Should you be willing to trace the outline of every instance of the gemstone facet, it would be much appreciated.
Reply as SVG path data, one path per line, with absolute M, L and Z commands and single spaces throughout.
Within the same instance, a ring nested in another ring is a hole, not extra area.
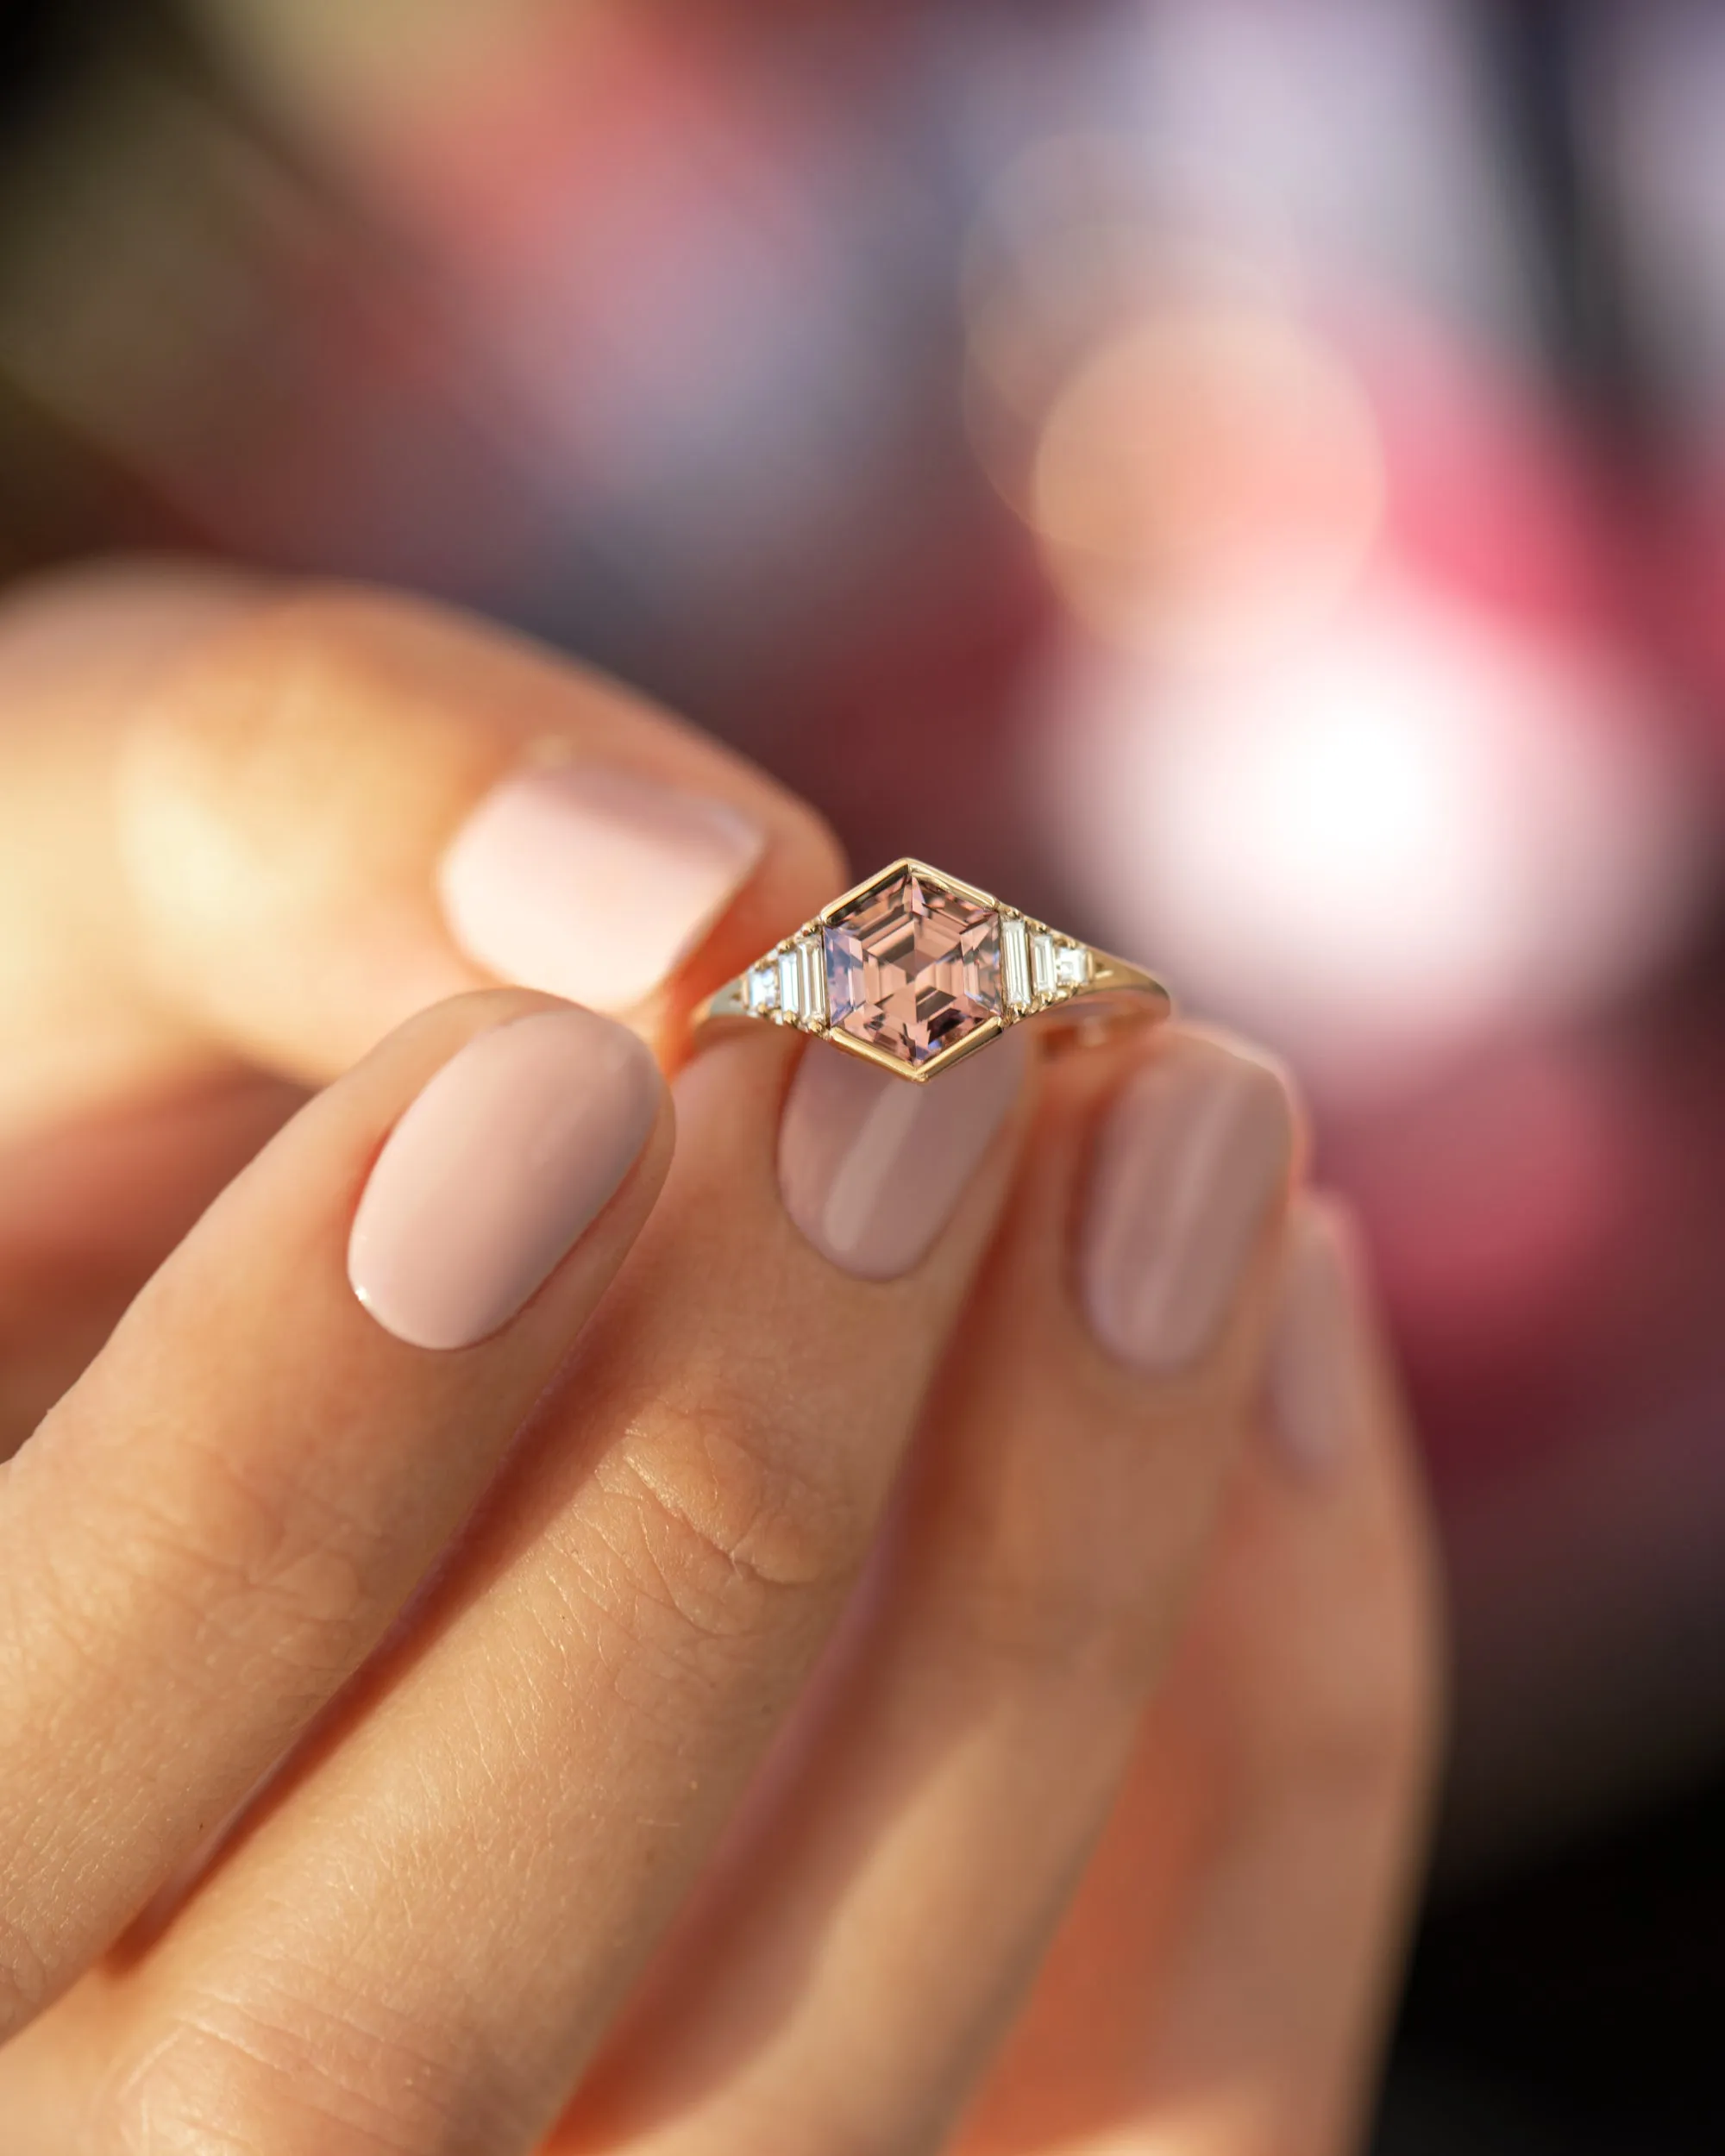
M 950 891 L 913 868 L 905 868 L 851 901 L 825 928 L 827 999 L 831 1025 L 913 1068 L 928 1062 L 1001 1013 L 1000 926 L 998 911 L 960 892 Z

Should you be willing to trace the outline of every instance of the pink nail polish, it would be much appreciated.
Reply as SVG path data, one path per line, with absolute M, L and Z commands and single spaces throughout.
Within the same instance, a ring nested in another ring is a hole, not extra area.
M 1110 1351 L 1149 1375 L 1171 1375 L 1198 1358 L 1220 1334 L 1270 1209 L 1287 1181 L 1294 1154 L 1295 1123 L 1287 1087 L 1271 1066 L 1206 1037 L 1175 1037 L 1153 1053 L 1125 1087 L 1105 1120 L 1094 1157 L 1080 1257 L 1080 1283 L 1093 1328 Z
M 454 837 L 439 869 L 440 896 L 451 934 L 467 956 L 499 977 L 603 1010 L 624 1011 L 645 999 L 699 942 L 753 870 L 765 845 L 761 830 L 733 807 L 610 768 L 570 762 L 521 771 L 500 782 L 480 802 Z
M 1274 1442 L 1292 1467 L 1313 1476 L 1327 1475 L 1339 1467 L 1360 1434 L 1366 1410 L 1361 1310 L 1364 1290 L 1364 1261 L 1349 1219 L 1334 1202 L 1308 1198 L 1297 1205 L 1290 1219 L 1278 1307 L 1268 1363 L 1268 1426 Z
M 375 1163 L 356 1211 L 348 1254 L 353 1290 L 382 1326 L 411 1345 L 439 1350 L 468 1346 L 499 1329 L 530 1299 L 614 1194 L 654 1128 L 662 1085 L 649 1052 L 624 1027 L 582 1010 L 541 1011 L 473 1037 L 436 1074 L 397 1122 Z
M 925 1085 L 915 1085 L 820 1042 L 806 1048 L 787 1098 L 780 1133 L 779 1175 L 786 1210 L 811 1243 L 844 1271 L 871 1281 L 894 1278 L 913 1269 L 936 1239 L 1017 1098 L 1024 1080 L 1026 1050 L 1021 1037 L 1011 1031 Z

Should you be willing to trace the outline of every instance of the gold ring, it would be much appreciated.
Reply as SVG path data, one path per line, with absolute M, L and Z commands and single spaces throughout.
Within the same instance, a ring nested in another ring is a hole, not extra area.
M 1167 1018 L 1173 1008 L 1168 990 L 1149 973 L 1002 905 L 993 896 L 914 859 L 905 857 L 847 892 L 708 999 L 693 1015 L 697 1026 L 734 1018 L 794 1026 L 915 1082 L 925 1082 L 987 1045 L 1015 1023 L 1044 1016 L 1082 1029 Z

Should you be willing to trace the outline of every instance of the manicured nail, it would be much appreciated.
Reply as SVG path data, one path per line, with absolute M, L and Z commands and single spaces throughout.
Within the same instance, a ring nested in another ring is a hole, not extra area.
M 501 978 L 603 1010 L 623 1011 L 642 1001 L 694 949 L 759 862 L 765 837 L 748 818 L 728 805 L 656 784 L 615 768 L 570 763 L 524 770 L 503 780 L 484 797 L 457 832 L 440 866 L 439 891 L 451 936 L 471 959 Z
M 1294 1117 L 1287 1087 L 1271 1066 L 1206 1037 L 1170 1038 L 1126 1083 L 1104 1122 L 1093 1165 L 1080 1258 L 1082 1291 L 1095 1332 L 1110 1351 L 1149 1375 L 1171 1375 L 1199 1357 L 1220 1333 L 1265 1219 L 1289 1173 L 1295 1144 Z
M 415 1346 L 452 1350 L 481 1340 L 511 1319 L 535 1293 L 613 1194 L 644 1144 L 656 1119 L 661 1083 L 650 1054 L 625 1028 L 582 1010 L 541 1011 L 474 1037 L 438 1070 L 396 1124 L 374 1165 L 356 1212 L 348 1249 L 349 1281 L 361 1301 L 386 1330 Z
M 1310 1476 L 1325 1475 L 1340 1465 L 1362 1429 L 1366 1411 L 1363 1306 L 1364 1293 L 1364 1262 L 1348 1219 L 1335 1204 L 1307 1198 L 1296 1206 L 1290 1218 L 1279 1303 L 1268 1363 L 1268 1427 L 1288 1463 Z
M 873 1281 L 897 1277 L 915 1267 L 945 1225 L 1022 1087 L 1026 1059 L 1024 1042 L 1011 1031 L 925 1085 L 913 1084 L 822 1043 L 806 1050 L 787 1098 L 780 1133 L 779 1175 L 786 1210 L 811 1243 L 844 1271 Z

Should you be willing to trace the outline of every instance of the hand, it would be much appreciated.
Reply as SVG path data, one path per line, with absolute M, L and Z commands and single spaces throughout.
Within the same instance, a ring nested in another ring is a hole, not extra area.
M 690 1003 L 830 897 L 844 878 L 819 822 L 753 771 L 601 683 L 420 606 L 145 570 L 21 599 L 0 629 L 1 1302 L 12 1457 L 0 1491 L 0 2114 L 7 2156 L 470 2152 L 1177 2151 L 1187 2156 L 1337 2156 L 1352 2144 L 1389 1992 L 1431 1771 L 1435 1687 L 1428 1570 L 1393 1386 L 1334 1214 L 1294 1188 L 1298 1136 L 1275 1071 L 1233 1044 L 1177 1029 L 1038 1062 L 1025 1027 L 922 1090 L 765 1027 L 714 1043 L 663 1086 Z

